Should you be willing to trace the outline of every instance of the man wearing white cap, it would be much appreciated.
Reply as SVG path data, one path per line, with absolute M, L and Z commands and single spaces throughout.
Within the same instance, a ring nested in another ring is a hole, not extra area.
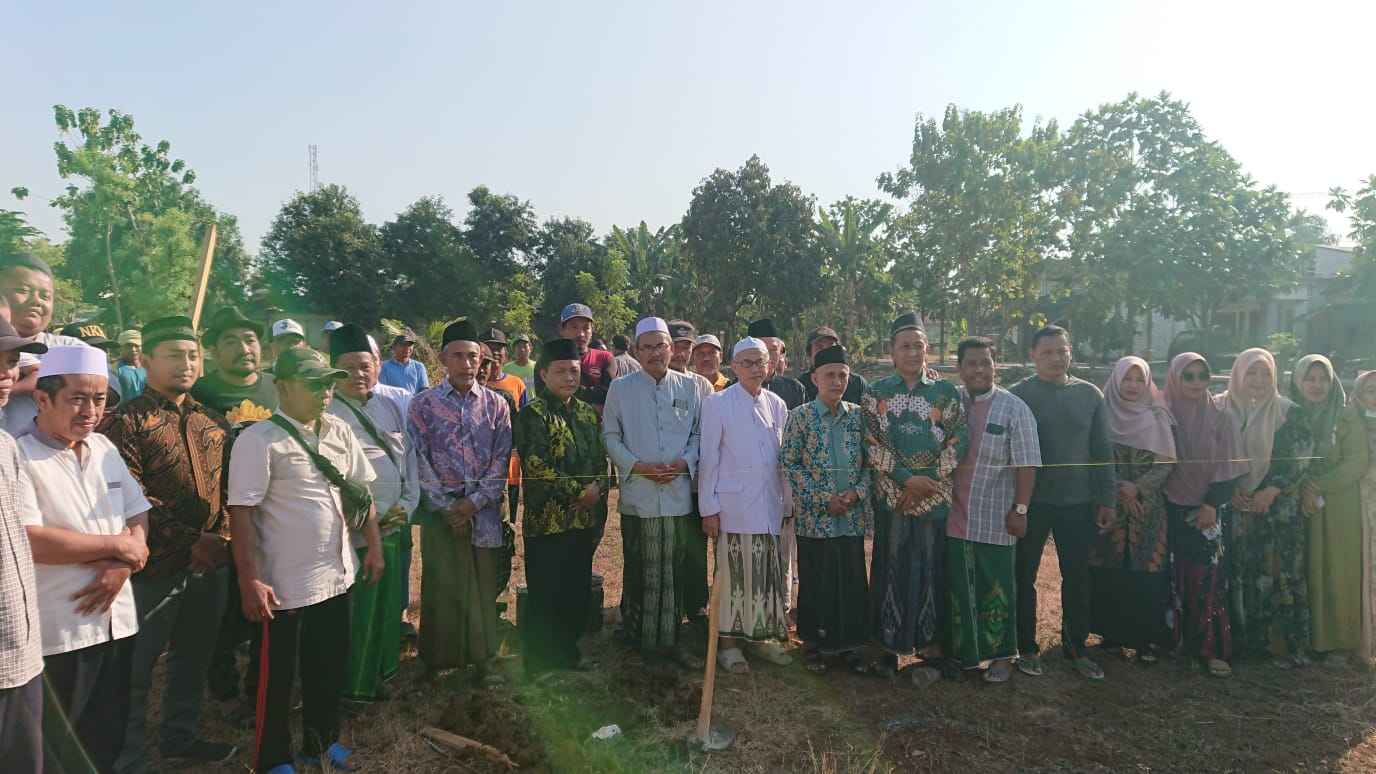
M 603 437 L 620 480 L 619 506 L 623 541 L 623 597 L 621 606 L 626 639 L 647 653 L 669 655 L 686 668 L 699 668 L 702 661 L 679 646 L 678 627 L 685 615 L 698 615 L 706 601 L 705 543 L 693 509 L 692 484 L 698 462 L 700 406 L 710 389 L 704 380 L 670 370 L 671 342 L 668 324 L 658 317 L 647 317 L 636 325 L 635 351 L 643 369 L 612 382 L 603 416 Z
M 113 443 L 94 431 L 104 412 L 108 386 L 108 365 L 104 351 L 85 346 L 50 348 L 40 367 L 35 395 L 38 411 L 32 431 L 18 439 L 25 471 L 33 486 L 34 498 L 21 505 L 21 516 L 34 556 L 48 696 L 57 700 L 76 738 L 45 739 L 45 769 L 53 771 L 79 771 L 83 755 L 101 772 L 110 771 L 123 744 L 128 716 L 132 650 L 138 621 L 129 576 L 142 569 L 147 559 L 146 528 L 150 505 Z
M 296 321 L 292 319 L 283 319 L 273 323 L 271 330 L 271 338 L 270 343 L 274 362 L 287 349 L 306 346 L 305 332 L 303 327 Z
M 787 604 L 789 591 L 785 583 L 784 559 L 779 538 L 783 519 L 789 508 L 788 488 L 778 458 L 788 411 L 783 399 L 762 387 L 769 370 L 769 349 L 763 341 L 747 336 L 734 347 L 732 365 L 739 382 L 705 401 L 702 413 L 701 461 L 698 493 L 704 533 L 716 541 L 717 568 L 714 583 L 725 583 L 729 593 L 720 594 L 718 632 L 726 639 L 718 656 L 721 667 L 736 674 L 749 670 L 738 641 L 755 642 L 754 654 L 779 665 L 793 661 L 778 644 L 788 638 Z
M 693 372 L 708 380 L 712 387 L 714 392 L 721 392 L 732 384 L 731 379 L 721 372 L 722 355 L 723 351 L 721 343 L 717 336 L 710 334 L 702 334 L 695 339 L 690 358 Z

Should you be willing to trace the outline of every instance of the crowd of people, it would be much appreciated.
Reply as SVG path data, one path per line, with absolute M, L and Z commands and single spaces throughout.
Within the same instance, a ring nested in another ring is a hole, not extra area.
M 279 319 L 269 327 L 229 306 L 197 326 L 186 316 L 163 317 L 109 339 L 97 324 L 52 333 L 53 271 L 31 254 L 0 255 L 0 642 L 0 758 L 12 772 L 145 772 L 150 745 L 184 766 L 228 761 L 238 747 L 204 737 L 199 720 L 205 694 L 240 702 L 255 731 L 251 767 L 278 774 L 311 764 L 356 770 L 355 754 L 340 742 L 341 717 L 359 704 L 384 700 L 408 636 L 430 676 L 460 667 L 483 679 L 501 646 L 498 603 L 509 587 L 519 518 L 527 590 L 520 605 L 520 652 L 528 679 L 594 665 L 578 646 L 592 614 L 594 554 L 603 537 L 614 487 L 624 553 L 619 639 L 645 656 L 695 671 L 704 665 L 693 644 L 715 620 L 720 668 L 744 674 L 754 661 L 883 676 L 901 674 L 920 687 L 976 669 L 991 684 L 1044 673 L 1036 627 L 1038 574 L 1047 539 L 1054 536 L 1061 583 L 1061 646 L 1073 670 L 1090 681 L 1105 677 L 1088 643 L 1146 665 L 1175 656 L 1223 678 L 1242 657 L 1290 668 L 1372 661 L 1376 576 L 1376 373 L 1360 375 L 1349 398 L 1327 358 L 1310 354 L 1296 363 L 1282 396 L 1280 367 L 1265 349 L 1243 351 L 1219 395 L 1207 358 L 1192 352 L 1173 358 L 1161 389 L 1144 359 L 1121 358 L 1102 389 L 1073 375 L 1070 332 L 1050 325 L 1031 337 L 1034 374 L 1004 389 L 992 341 L 968 337 L 956 349 L 957 385 L 932 369 L 922 316 L 902 313 L 888 330 L 893 372 L 867 384 L 831 327 L 809 334 L 801 380 L 788 375 L 786 343 L 772 320 L 756 320 L 731 348 L 687 321 L 646 317 L 602 348 L 590 307 L 569 303 L 552 338 L 539 343 L 461 318 L 443 330 L 435 382 L 404 333 L 390 340 L 388 358 L 361 325 L 330 321 L 316 351 L 299 322 Z M 422 556 L 419 631 L 406 618 L 415 526 Z M 153 667 L 163 657 L 166 677 L 156 735 L 146 727 Z M 302 740 L 292 739 L 293 691 L 299 676 Z

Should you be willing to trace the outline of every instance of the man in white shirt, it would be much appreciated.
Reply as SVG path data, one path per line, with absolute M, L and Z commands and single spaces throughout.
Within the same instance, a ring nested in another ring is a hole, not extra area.
M 732 368 L 739 382 L 705 400 L 702 407 L 699 479 L 699 506 L 704 534 L 717 540 L 715 583 L 726 583 L 731 592 L 719 595 L 718 630 L 724 641 L 718 656 L 721 666 L 734 674 L 749 671 L 739 641 L 755 642 L 754 655 L 784 666 L 792 661 L 779 644 L 788 637 L 787 605 L 789 590 L 785 580 L 785 560 L 780 539 L 783 517 L 791 511 L 788 487 L 778 460 L 788 412 L 784 399 L 764 388 L 770 360 L 769 348 L 762 340 L 748 336 L 734 346 Z
M 402 616 L 403 612 L 401 547 L 411 514 L 420 502 L 415 450 L 407 435 L 404 410 L 398 402 L 376 391 L 380 364 L 365 330 L 348 322 L 333 331 L 330 339 L 332 364 L 349 375 L 341 381 L 327 411 L 350 426 L 377 476 L 370 486 L 379 518 L 385 567 L 382 581 L 372 586 L 356 586 L 351 594 L 353 638 L 344 697 L 352 701 L 372 701 L 385 698 L 382 681 L 395 675 L 399 667 Z M 364 535 L 355 532 L 351 542 L 363 560 Z
M 112 442 L 94 431 L 103 414 L 108 390 L 108 365 L 103 351 L 83 346 L 50 348 L 39 369 L 35 399 L 38 411 L 32 430 L 18 440 L 26 472 L 33 485 L 34 498 L 21 507 L 21 518 L 33 550 L 47 683 L 75 733 L 76 739 L 49 737 L 45 743 L 45 768 L 52 771 L 78 771 L 84 753 L 100 772 L 111 771 L 122 746 L 128 717 L 131 662 L 138 617 L 129 576 L 142 569 L 147 559 L 146 529 L 149 504 Z
M 354 584 L 356 563 L 341 495 L 307 450 L 307 443 L 344 479 L 365 486 L 376 478 L 361 445 L 346 424 L 325 412 L 337 382 L 349 374 L 328 367 L 321 354 L 306 347 L 285 350 L 273 368 L 280 406 L 269 421 L 256 422 L 238 436 L 231 451 L 229 493 L 233 549 L 244 616 L 259 627 L 254 639 L 267 655 L 260 666 L 255 770 L 272 774 L 286 774 L 294 770 L 291 730 L 292 687 L 300 660 L 303 706 L 303 752 L 307 760 L 328 757 L 334 770 L 353 771 L 352 751 L 339 744 L 339 706 L 349 655 L 350 627 L 348 590 Z M 368 547 L 363 564 L 364 579 L 376 584 L 384 570 L 376 513 L 370 513 L 363 528 Z

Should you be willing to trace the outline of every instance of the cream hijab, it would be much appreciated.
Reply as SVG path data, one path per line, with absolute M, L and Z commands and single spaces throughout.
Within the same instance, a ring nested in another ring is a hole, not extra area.
M 1159 460 L 1172 460 L 1176 458 L 1176 445 L 1172 429 L 1175 422 L 1160 391 L 1151 380 L 1150 366 L 1141 357 L 1127 356 L 1118 361 L 1104 391 L 1108 408 L 1110 440 L 1117 444 L 1152 452 Z M 1147 384 L 1135 402 L 1122 397 L 1120 387 L 1128 372 L 1136 367 Z
M 1251 348 L 1240 354 L 1233 365 L 1228 390 L 1218 398 L 1225 406 L 1241 436 L 1242 443 L 1241 454 L 1245 459 L 1248 471 L 1239 483 L 1241 491 L 1251 493 L 1260 485 L 1270 468 L 1275 435 L 1294 404 L 1278 393 L 1278 370 L 1272 353 L 1262 348 Z M 1269 370 L 1270 388 L 1266 397 L 1256 401 L 1250 397 L 1244 385 L 1246 372 L 1257 362 L 1264 363 Z

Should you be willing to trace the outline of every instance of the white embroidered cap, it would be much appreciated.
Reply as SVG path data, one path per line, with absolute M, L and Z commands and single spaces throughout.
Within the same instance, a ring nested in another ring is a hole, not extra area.
M 635 336 L 637 340 L 644 334 L 654 332 L 661 332 L 668 336 L 670 332 L 666 321 L 658 317 L 647 317 L 642 319 L 637 323 L 635 331 Z
M 76 375 L 88 375 L 109 377 L 109 366 L 106 351 L 88 346 L 60 346 L 51 348 L 42 358 L 39 370 L 39 378 L 51 376 Z
M 744 352 L 756 350 L 768 355 L 768 349 L 765 343 L 757 338 L 748 336 L 738 341 L 733 349 L 732 356 L 734 358 L 739 356 Z

